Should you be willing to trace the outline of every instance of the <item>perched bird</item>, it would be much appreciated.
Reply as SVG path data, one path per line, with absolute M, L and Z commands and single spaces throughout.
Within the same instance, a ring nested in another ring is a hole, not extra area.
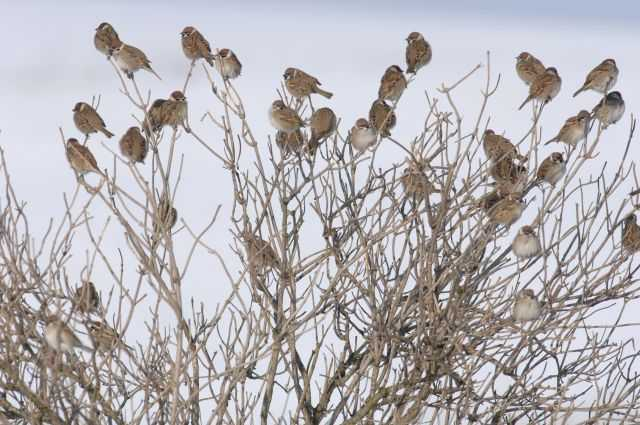
M 101 308 L 101 303 L 99 295 L 93 283 L 89 281 L 86 281 L 76 289 L 73 299 L 74 308 L 78 311 L 84 314 L 90 314 L 94 312 L 98 312 Z
M 622 241 L 622 246 L 624 250 L 631 254 L 640 251 L 640 227 L 637 223 L 637 219 L 635 214 L 630 214 L 624 218 L 624 223 Z
M 398 101 L 407 86 L 407 82 L 402 69 L 396 65 L 392 65 L 387 68 L 381 79 L 378 94 L 378 98 L 381 100 Z
M 201 33 L 192 26 L 187 26 L 180 32 L 182 48 L 184 53 L 187 58 L 193 61 L 201 58 L 207 61 L 211 67 L 213 64 L 213 57 L 209 43 Z
M 566 165 L 562 153 L 554 152 L 542 161 L 537 171 L 537 182 L 546 182 L 554 186 L 564 175 L 566 171 Z
M 113 50 L 113 56 L 118 66 L 125 74 L 129 79 L 133 79 L 134 73 L 141 69 L 143 69 L 151 73 L 161 80 L 160 76 L 152 69 L 151 62 L 147 57 L 143 51 L 133 46 L 121 42 L 121 44 Z
M 363 152 L 376 143 L 377 139 L 377 130 L 364 118 L 359 118 L 351 130 L 349 140 L 354 149 L 359 152 Z
M 171 202 L 166 194 L 163 194 L 160 199 L 158 203 L 158 208 L 153 223 L 154 229 L 154 233 L 158 233 L 162 231 L 170 231 L 174 227 L 177 222 L 178 215 L 177 210 L 171 203 Z
M 537 299 L 532 289 L 523 289 L 517 294 L 512 313 L 513 319 L 520 322 L 537 320 L 541 316 L 542 310 L 541 305 Z
M 94 108 L 85 102 L 77 102 L 72 111 L 74 112 L 73 119 L 75 124 L 79 131 L 86 135 L 99 132 L 103 133 L 106 137 L 110 138 L 114 136 L 114 134 L 107 130 L 105 123 L 103 120 Z
M 533 227 L 526 225 L 521 227 L 518 232 L 512 243 L 512 252 L 520 259 L 526 259 L 534 257 L 540 253 L 542 249 L 540 241 Z
M 624 114 L 625 110 L 625 103 L 620 92 L 615 91 L 607 94 L 592 110 L 592 116 L 601 122 L 602 126 L 606 129 L 609 125 L 614 124 L 620 120 Z
M 485 212 L 489 212 L 494 206 L 504 198 L 503 194 L 497 190 L 492 191 L 485 194 L 477 200 L 476 205 L 479 208 L 485 211 Z
M 309 150 L 312 154 L 315 152 L 320 143 L 333 134 L 336 129 L 337 123 L 337 119 L 335 114 L 329 107 L 324 107 L 315 111 L 311 116 L 309 125 L 310 129 Z
M 45 334 L 45 340 L 50 347 L 55 350 L 61 352 L 72 353 L 76 347 L 86 351 L 91 351 L 91 348 L 85 346 L 75 334 L 70 327 L 56 316 L 52 315 L 46 319 Z
M 592 90 L 604 94 L 605 94 L 616 84 L 619 73 L 616 63 L 614 59 L 606 59 L 589 72 L 581 88 L 576 91 L 572 96 L 575 97 L 582 92 L 588 90 Z
M 91 172 L 101 173 L 97 165 L 97 162 L 95 158 L 88 148 L 80 144 L 77 139 L 71 138 L 67 140 L 66 149 L 66 154 L 68 161 L 73 169 L 79 174 L 82 175 Z
M 504 194 L 513 193 L 519 193 L 525 190 L 528 177 L 528 170 L 526 166 L 514 163 L 511 159 L 505 158 L 498 161 L 492 165 L 489 171 L 490 175 L 495 181 L 494 185 L 495 185 L 497 191 Z
M 545 72 L 545 67 L 542 62 L 528 52 L 521 52 L 516 58 L 516 71 L 521 80 L 528 86 L 532 84 L 534 80 Z
M 572 147 L 575 147 L 577 143 L 583 140 L 587 137 L 590 128 L 591 116 L 589 112 L 585 110 L 581 110 L 578 114 L 567 119 L 556 136 L 545 143 L 545 145 L 554 142 L 562 142 L 567 144 Z
M 102 353 L 107 353 L 119 347 L 131 352 L 134 350 L 122 342 L 121 338 L 116 330 L 103 321 L 99 321 L 89 320 L 86 325 L 96 350 Z
M 191 132 L 187 124 L 188 108 L 186 98 L 181 91 L 176 90 L 170 94 L 169 99 L 156 99 L 151 106 L 147 114 L 147 118 L 152 130 L 156 132 L 160 131 L 165 126 L 171 126 L 175 131 L 180 124 L 187 132 Z
M 503 159 L 510 160 L 518 159 L 522 160 L 527 159 L 519 154 L 515 146 L 511 142 L 510 140 L 503 136 L 496 134 L 492 129 L 487 129 L 483 135 L 483 148 L 487 157 L 494 163 Z
M 277 100 L 272 103 L 269 113 L 270 120 L 273 127 L 280 131 L 287 133 L 295 132 L 305 125 L 304 123 L 296 111 L 289 107 L 281 100 Z
M 277 131 L 275 138 L 276 145 L 286 154 L 293 153 L 300 153 L 304 145 L 304 136 L 299 128 L 298 130 L 290 133 L 288 133 L 281 131 Z
M 428 65 L 432 58 L 432 49 L 429 43 L 424 38 L 422 34 L 418 32 L 411 32 L 406 40 L 408 44 L 406 48 L 406 53 L 407 73 L 415 74 L 418 70 L 427 65 Z
M 114 49 L 122 44 L 117 33 L 113 27 L 107 22 L 102 22 L 96 29 L 94 37 L 94 45 L 97 50 L 101 53 L 107 56 L 107 58 L 110 58 Z
M 216 68 L 221 75 L 225 79 L 234 79 L 241 75 L 242 68 L 242 64 L 234 53 L 234 52 L 226 48 L 222 48 L 224 49 L 220 49 L 218 54 L 214 56 L 214 64 Z
M 519 111 L 529 102 L 534 99 L 539 101 L 545 104 L 551 101 L 560 91 L 562 82 L 557 70 L 553 67 L 546 68 L 545 72 L 537 77 L 531 84 L 529 88 L 529 95 L 521 105 L 520 104 Z
M 289 93 L 296 99 L 302 99 L 307 97 L 314 93 L 319 94 L 325 98 L 329 99 L 334 95 L 331 93 L 323 90 L 318 87 L 322 84 L 314 77 L 296 68 L 289 67 L 284 72 L 283 77 L 285 81 L 285 85 Z
M 280 261 L 275 251 L 270 244 L 266 241 L 253 234 L 249 231 L 245 231 L 242 236 L 246 244 L 247 254 L 250 267 L 254 270 L 261 272 L 276 268 L 280 268 Z
M 418 201 L 420 201 L 427 197 L 432 193 L 440 193 L 428 179 L 424 171 L 425 165 L 417 163 L 414 161 L 409 161 L 409 165 L 404 171 L 400 179 L 404 189 L 405 194 L 408 198 L 412 198 Z
M 516 222 L 521 216 L 524 209 L 524 204 L 519 194 L 508 194 L 494 205 L 488 212 L 489 218 L 492 224 L 510 226 Z
M 394 128 L 396 124 L 396 115 L 392 108 L 383 100 L 378 99 L 373 102 L 369 112 L 369 122 L 372 127 L 375 128 L 382 137 L 386 137 L 390 136 L 390 130 Z
M 142 134 L 139 127 L 134 126 L 129 128 L 119 141 L 120 150 L 123 156 L 132 162 L 138 162 L 143 163 L 148 153 L 148 143 L 146 139 Z

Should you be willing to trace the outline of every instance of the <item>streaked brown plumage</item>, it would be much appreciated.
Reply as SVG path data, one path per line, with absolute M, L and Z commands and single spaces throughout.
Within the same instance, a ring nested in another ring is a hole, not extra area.
M 515 146 L 506 137 L 496 134 L 492 129 L 488 129 L 484 132 L 483 139 L 483 148 L 486 155 L 493 163 L 503 159 L 511 160 L 512 161 L 516 159 L 523 160 L 526 158 L 519 154 Z
M 272 103 L 269 113 L 270 121 L 274 128 L 285 133 L 291 133 L 296 131 L 303 127 L 304 123 L 295 110 L 285 105 L 285 103 L 281 100 L 277 100 Z
M 522 52 L 516 59 L 516 71 L 521 80 L 527 85 L 531 85 L 534 80 L 545 72 L 545 68 L 541 61 L 534 56 L 527 52 Z
M 407 85 L 407 81 L 401 68 L 395 64 L 387 68 L 381 79 L 378 94 L 379 99 L 393 101 L 398 101 Z
M 192 26 L 186 26 L 181 33 L 181 42 L 183 51 L 186 57 L 191 60 L 204 59 L 211 66 L 213 66 L 213 56 L 211 52 L 210 44 L 200 32 Z
M 153 221 L 154 227 L 154 233 L 158 233 L 162 231 L 170 231 L 174 227 L 177 222 L 178 216 L 177 209 L 172 205 L 170 200 L 166 194 L 162 195 L 158 203 L 157 211 Z
M 581 88 L 576 91 L 573 95 L 574 98 L 580 93 L 587 90 L 592 90 L 600 93 L 605 94 L 614 86 L 617 81 L 619 73 L 616 63 L 614 59 L 606 59 L 589 72 Z
M 524 209 L 524 204 L 520 198 L 520 196 L 516 194 L 508 194 L 506 197 L 496 203 L 488 212 L 489 218 L 491 222 L 497 225 L 501 224 L 507 226 L 514 224 L 521 216 Z
M 335 114 L 329 107 L 324 107 L 315 111 L 311 116 L 309 125 L 310 129 L 309 148 L 310 153 L 314 153 L 318 146 L 327 138 L 333 134 L 336 129 L 337 123 L 337 119 Z
M 216 68 L 221 75 L 225 79 L 234 79 L 240 76 L 242 69 L 242 65 L 237 57 L 234 52 L 226 48 L 222 48 L 224 49 L 220 49 L 218 54 L 214 56 L 214 64 Z
M 556 136 L 544 144 L 546 145 L 555 142 L 562 142 L 574 147 L 579 142 L 585 139 L 588 134 L 591 120 L 591 116 L 589 112 L 585 110 L 581 110 L 578 114 L 567 119 Z
M 95 158 L 88 148 L 80 144 L 77 139 L 71 138 L 67 140 L 66 149 L 66 155 L 71 167 L 79 174 L 82 175 L 91 172 L 101 173 L 97 165 L 97 162 Z
M 296 68 L 289 67 L 284 72 L 283 77 L 285 81 L 285 85 L 289 93 L 296 99 L 302 99 L 314 93 L 319 94 L 329 100 L 334 94 L 319 88 L 321 84 L 318 79 Z
M 504 198 L 504 195 L 496 190 L 491 191 L 485 194 L 477 200 L 476 204 L 478 208 L 480 208 L 486 212 L 488 212 L 500 201 Z
M 519 193 L 523 192 L 526 186 L 528 175 L 528 171 L 526 167 L 520 164 L 515 163 L 510 159 L 506 158 L 500 160 L 491 166 L 489 173 L 491 177 L 495 180 L 495 186 L 497 191 L 505 195 L 511 193 Z
M 432 58 L 432 49 L 429 43 L 424 38 L 422 34 L 418 32 L 411 32 L 406 40 L 408 44 L 406 48 L 405 54 L 407 66 L 407 72 L 413 74 L 417 73 L 419 69 L 429 64 Z
M 275 268 L 280 268 L 280 261 L 275 251 L 269 243 L 248 231 L 244 231 L 242 236 L 246 244 L 247 254 L 249 265 L 254 271 L 263 272 Z
M 637 219 L 635 214 L 630 214 L 624 218 L 624 223 L 622 241 L 622 246 L 624 250 L 631 254 L 640 251 L 640 227 L 637 223 Z
M 277 131 L 275 138 L 276 145 L 286 154 L 293 153 L 300 153 L 304 145 L 304 137 L 300 129 L 290 133 L 286 133 L 282 131 Z
M 105 322 L 103 321 L 88 320 L 86 324 L 88 330 L 94 346 L 97 351 L 101 353 L 105 353 L 110 352 L 117 348 L 122 348 L 132 353 L 133 349 L 125 344 L 116 330 Z
M 139 127 L 134 126 L 129 128 L 119 141 L 120 152 L 130 161 L 143 163 L 148 153 L 148 143 L 146 139 L 142 134 Z
M 92 351 L 90 347 L 85 346 L 68 325 L 55 315 L 51 315 L 46 318 L 45 335 L 45 340 L 51 349 L 61 352 L 72 353 L 76 347 L 86 351 Z
M 102 22 L 96 29 L 94 37 L 94 45 L 97 50 L 108 58 L 112 55 L 112 51 L 122 43 L 120 40 L 118 35 L 114 28 L 107 22 Z
M 99 132 L 103 133 L 106 137 L 110 138 L 114 136 L 114 134 L 107 130 L 105 123 L 95 109 L 85 102 L 77 102 L 72 111 L 74 112 L 73 119 L 75 124 L 79 131 L 86 135 Z
M 554 152 L 542 161 L 537 171 L 537 180 L 540 182 L 544 181 L 554 186 L 564 175 L 566 171 L 566 165 L 562 153 Z
M 390 136 L 390 130 L 394 128 L 396 124 L 396 116 L 390 105 L 389 105 L 383 100 L 378 99 L 373 102 L 369 112 L 369 122 L 378 132 L 382 137 L 386 137 Z
M 84 281 L 76 290 L 72 301 L 75 309 L 76 310 L 84 314 L 90 314 L 94 312 L 99 312 L 101 308 L 101 303 L 99 295 L 93 283 L 89 281 Z
M 185 131 L 190 132 L 187 122 L 188 112 L 188 107 L 186 98 L 181 91 L 173 91 L 168 99 L 156 99 L 151 106 L 148 112 L 147 117 L 153 131 L 158 132 L 165 126 L 171 126 L 175 131 L 179 125 L 183 127 Z
M 529 88 L 529 95 L 520 106 L 519 111 L 529 102 L 534 99 L 544 103 L 545 104 L 551 101 L 559 92 L 561 88 L 562 81 L 557 71 L 554 67 L 546 68 L 545 72 L 537 77 L 531 84 Z
M 429 180 L 425 173 L 424 168 L 425 168 L 424 164 L 417 164 L 413 161 L 409 161 L 409 165 L 405 169 L 400 179 L 404 189 L 405 194 L 408 198 L 412 198 L 418 201 L 420 201 L 427 197 L 432 193 L 441 193 Z
M 151 73 L 161 80 L 160 76 L 152 69 L 151 62 L 143 51 L 133 46 L 123 43 L 122 43 L 113 50 L 113 56 L 118 66 L 125 74 L 129 79 L 133 79 L 133 74 L 139 70 L 143 69 Z

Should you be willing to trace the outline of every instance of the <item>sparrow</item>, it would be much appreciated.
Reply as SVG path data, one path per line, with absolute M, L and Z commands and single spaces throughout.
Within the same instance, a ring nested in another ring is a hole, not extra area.
M 116 348 L 119 347 L 123 348 L 132 353 L 132 348 L 123 343 L 117 331 L 103 321 L 97 321 L 89 320 L 86 324 L 88 330 L 94 346 L 96 350 L 102 353 L 106 353 L 110 352 Z
M 170 94 L 169 99 L 156 99 L 151 106 L 148 112 L 148 120 L 151 125 L 152 130 L 156 132 L 160 131 L 165 126 L 171 126 L 175 131 L 180 124 L 187 132 L 191 132 L 187 124 L 188 108 L 186 98 L 181 91 L 176 90 Z
M 101 308 L 101 303 L 99 295 L 93 283 L 89 281 L 85 281 L 81 286 L 77 287 L 73 299 L 73 304 L 76 310 L 84 314 L 90 314 L 94 312 L 98 312 Z
M 122 43 L 120 40 L 118 35 L 114 28 L 107 22 L 103 22 L 96 28 L 94 38 L 94 45 L 97 50 L 101 53 L 107 56 L 107 58 L 110 58 L 112 54 L 112 51 Z
M 542 161 L 537 171 L 537 182 L 546 182 L 554 186 L 564 175 L 566 171 L 566 165 L 562 153 L 554 152 Z
M 524 209 L 524 204 L 519 194 L 508 194 L 508 195 L 496 203 L 488 212 L 489 218 L 491 222 L 498 225 L 501 224 L 507 226 L 514 224 L 520 217 Z
M 614 59 L 606 59 L 589 72 L 581 88 L 580 88 L 572 95 L 575 97 L 582 92 L 588 90 L 592 90 L 604 94 L 605 94 L 616 84 L 619 73 L 616 63 Z
M 144 164 L 144 161 L 148 153 L 148 143 L 146 139 L 142 134 L 139 127 L 134 126 L 129 128 L 119 141 L 120 150 L 123 156 L 132 162 L 139 162 Z
M 616 91 L 607 94 L 592 110 L 592 116 L 602 123 L 603 128 L 607 128 L 609 125 L 614 124 L 621 119 L 625 111 L 625 103 L 620 92 Z
M 581 110 L 578 114 L 567 119 L 557 135 L 545 143 L 545 145 L 555 142 L 562 142 L 574 147 L 579 142 L 586 139 L 590 128 L 591 116 L 589 112 L 585 110 Z
M 521 80 L 528 86 L 532 84 L 534 80 L 545 72 L 545 68 L 542 62 L 528 52 L 521 52 L 516 58 L 516 71 Z
M 139 70 L 143 69 L 151 73 L 161 80 L 160 76 L 152 69 L 151 62 L 147 57 L 143 51 L 133 46 L 121 42 L 119 46 L 114 49 L 112 53 L 117 65 L 125 74 L 129 79 L 133 79 L 133 74 Z
M 503 194 L 497 190 L 492 190 L 494 191 L 489 192 L 484 195 L 476 202 L 476 206 L 486 212 L 488 212 L 499 202 L 504 198 Z
M 377 139 L 377 130 L 364 118 L 359 118 L 351 129 L 349 140 L 354 149 L 361 153 L 365 151 L 376 143 Z
M 269 113 L 270 123 L 278 130 L 287 133 L 295 132 L 305 125 L 304 123 L 296 111 L 289 107 L 281 100 L 277 100 L 272 103 Z
M 408 198 L 412 198 L 418 201 L 421 201 L 432 193 L 440 193 L 428 179 L 424 171 L 424 165 L 415 163 L 414 161 L 410 161 L 409 166 L 404 170 L 403 174 L 400 178 L 405 194 Z
M 105 123 L 103 120 L 94 108 L 85 102 L 77 102 L 72 110 L 74 112 L 73 119 L 75 124 L 79 131 L 86 135 L 99 132 L 103 133 L 106 137 L 110 138 L 114 136 L 114 134 L 107 130 Z
M 214 56 L 214 64 L 216 68 L 223 78 L 224 79 L 234 79 L 241 75 L 242 68 L 242 64 L 234 53 L 234 52 L 226 48 L 222 48 L 224 49 L 220 49 L 218 54 Z
M 310 152 L 314 153 L 320 143 L 333 134 L 336 129 L 337 123 L 337 119 L 335 114 L 329 107 L 324 107 L 314 111 L 311 117 L 309 125 L 310 129 L 309 148 Z
M 247 231 L 243 232 L 243 238 L 246 244 L 249 263 L 250 267 L 259 271 L 265 271 L 274 268 L 280 268 L 280 261 L 275 251 L 268 242 L 254 235 Z
M 178 215 L 177 210 L 171 203 L 167 196 L 163 194 L 158 203 L 158 207 L 157 211 L 156 216 L 153 223 L 154 233 L 158 233 L 165 230 L 168 231 L 172 229 L 177 222 Z
M 285 85 L 288 91 L 294 98 L 299 99 L 305 98 L 314 93 L 319 94 L 325 98 L 329 99 L 334 95 L 331 93 L 323 90 L 318 87 L 322 84 L 314 77 L 296 68 L 289 67 L 284 72 L 283 77 L 285 81 Z
M 390 130 L 394 128 L 396 124 L 396 117 L 395 113 L 389 105 L 383 100 L 378 99 L 373 102 L 369 112 L 369 124 L 378 131 L 382 137 L 386 137 L 390 136 Z
M 200 32 L 191 26 L 186 26 L 180 34 L 183 52 L 188 59 L 194 61 L 201 58 L 207 61 L 211 67 L 213 64 L 213 57 L 209 43 Z
M 418 70 L 427 65 L 428 65 L 432 58 L 432 49 L 429 43 L 424 38 L 422 34 L 418 32 L 411 32 L 406 40 L 408 44 L 406 48 L 406 53 L 407 73 L 415 74 Z
M 624 218 L 624 223 L 622 241 L 622 246 L 628 253 L 632 254 L 636 252 L 640 251 L 640 226 L 638 226 L 637 221 L 635 214 L 630 214 Z
M 526 225 L 521 227 L 518 232 L 512 243 L 512 252 L 520 259 L 528 259 L 537 256 L 542 250 L 540 241 L 533 227 Z
M 95 158 L 88 148 L 80 144 L 77 139 L 71 138 L 67 140 L 66 149 L 66 156 L 71 166 L 78 174 L 83 175 L 89 172 L 94 172 L 101 174 Z
M 517 294 L 512 313 L 513 319 L 520 322 L 537 320 L 541 316 L 542 308 L 532 289 L 523 289 Z
M 529 87 L 529 95 L 521 105 L 520 104 L 519 111 L 529 102 L 534 99 L 544 103 L 545 104 L 551 101 L 560 91 L 562 82 L 557 70 L 553 67 L 546 68 L 544 73 L 536 77 Z
M 92 351 L 90 347 L 85 346 L 66 323 L 61 320 L 55 315 L 51 315 L 46 319 L 45 334 L 45 340 L 51 348 L 57 351 L 69 353 L 69 354 L 73 352 L 76 347 L 86 351 Z
M 494 163 L 503 159 L 506 159 L 511 161 L 515 159 L 524 160 L 526 158 L 519 154 L 515 146 L 511 143 L 509 139 L 497 134 L 492 129 L 488 129 L 484 132 L 483 139 L 483 148 L 487 157 Z
M 511 159 L 504 158 L 492 165 L 489 172 L 491 177 L 495 180 L 494 184 L 497 191 L 504 194 L 513 193 L 519 193 L 524 191 L 528 177 L 528 168 L 522 165 L 514 163 Z
M 298 128 L 298 130 L 290 133 L 286 133 L 282 131 L 277 131 L 275 138 L 276 145 L 286 154 L 293 153 L 300 153 L 304 144 L 304 137 L 301 131 Z
M 407 86 L 407 82 L 402 69 L 398 65 L 393 65 L 387 68 L 381 79 L 378 94 L 378 98 L 381 100 L 398 101 Z

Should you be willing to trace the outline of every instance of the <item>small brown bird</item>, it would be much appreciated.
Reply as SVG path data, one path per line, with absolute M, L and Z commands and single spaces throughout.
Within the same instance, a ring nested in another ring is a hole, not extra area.
M 386 137 L 390 136 L 390 130 L 394 128 L 396 124 L 396 115 L 392 108 L 383 100 L 378 99 L 373 102 L 369 112 L 369 122 L 372 127 L 375 128 L 382 137 Z
M 45 333 L 45 340 L 50 347 L 58 352 L 72 353 L 76 347 L 86 351 L 91 351 L 91 348 L 84 345 L 68 325 L 54 315 L 50 315 L 46 320 Z
M 266 241 L 253 234 L 249 231 L 245 231 L 242 236 L 246 244 L 247 254 L 250 267 L 255 271 L 262 272 L 275 268 L 280 268 L 280 261 L 275 251 L 270 244 Z
M 181 91 L 176 90 L 170 94 L 169 99 L 158 99 L 153 102 L 148 112 L 147 117 L 153 131 L 158 132 L 165 126 L 171 126 L 175 131 L 180 124 L 184 128 L 186 132 L 191 132 L 187 123 L 188 113 L 188 107 L 186 98 Z
M 216 68 L 223 78 L 224 79 L 234 79 L 240 76 L 242 69 L 242 65 L 237 57 L 234 52 L 226 48 L 222 48 L 224 49 L 220 49 L 218 54 L 214 56 L 214 64 Z
M 319 145 L 327 138 L 333 134 L 336 129 L 337 123 L 337 119 L 335 114 L 329 107 L 324 107 L 315 111 L 311 116 L 309 125 L 310 129 L 309 149 L 311 153 L 314 153 Z
M 520 197 L 520 194 L 508 194 L 508 195 L 496 203 L 488 212 L 489 218 L 491 222 L 498 225 L 501 224 L 506 226 L 510 226 L 516 222 L 521 216 L 524 209 L 524 204 Z
M 609 92 L 593 109 L 592 114 L 598 121 L 600 121 L 605 130 L 609 125 L 617 123 L 622 117 L 625 111 L 625 103 L 619 91 Z
M 84 314 L 90 314 L 94 312 L 99 312 L 101 308 L 101 303 L 99 295 L 93 283 L 89 281 L 84 281 L 83 284 L 76 289 L 73 299 L 73 304 L 76 310 Z
M 375 144 L 377 140 L 377 132 L 375 128 L 373 128 L 365 118 L 359 118 L 351 130 L 349 140 L 354 149 L 362 153 Z
M 94 172 L 101 174 L 95 158 L 88 148 L 80 144 L 76 138 L 71 138 L 67 140 L 66 149 L 66 156 L 71 166 L 80 176 L 90 172 Z
M 541 315 L 542 311 L 542 307 L 537 299 L 532 289 L 523 289 L 517 294 L 512 313 L 513 319 L 520 322 L 537 320 Z
M 622 247 L 630 254 L 640 251 L 640 227 L 637 223 L 637 219 L 635 214 L 630 214 L 624 218 L 624 223 L 622 241 Z
M 428 65 L 432 58 L 432 49 L 429 43 L 424 38 L 422 34 L 418 32 L 411 32 L 406 40 L 408 44 L 406 48 L 406 53 L 407 73 L 416 74 L 418 70 L 427 65 Z
M 299 128 L 298 130 L 290 133 L 286 133 L 282 131 L 277 131 L 275 138 L 276 145 L 286 154 L 295 153 L 300 153 L 304 145 L 304 136 Z
M 110 58 L 114 49 L 122 44 L 117 33 L 113 27 L 107 22 L 102 22 L 96 29 L 94 37 L 94 45 L 97 50 L 101 53 L 107 56 L 107 58 Z
M 566 165 L 562 153 L 554 152 L 542 161 L 537 171 L 537 182 L 546 182 L 554 186 L 564 175 L 566 171 Z
M 285 81 L 285 85 L 289 93 L 296 99 L 302 99 L 307 97 L 314 93 L 319 94 L 325 98 L 329 99 L 334 95 L 331 93 L 318 88 L 321 84 L 318 79 L 296 68 L 289 67 L 284 72 L 283 77 Z
M 490 175 L 495 181 L 495 186 L 497 191 L 503 194 L 514 193 L 521 193 L 525 189 L 528 177 L 528 168 L 522 165 L 514 163 L 511 159 L 506 158 L 498 161 L 489 170 Z
M 520 110 L 529 102 L 535 99 L 545 104 L 551 101 L 559 92 L 561 88 L 562 81 L 557 71 L 554 67 L 549 67 L 531 83 L 528 96 L 518 109 Z
M 124 343 L 116 330 L 103 321 L 88 320 L 86 324 L 88 330 L 94 346 L 97 351 L 101 353 L 107 353 L 112 351 L 117 348 L 122 348 L 131 353 L 133 349 Z
M 147 57 L 143 51 L 133 46 L 123 43 L 114 49 L 112 53 L 117 65 L 125 74 L 129 79 L 133 79 L 134 73 L 141 69 L 143 69 L 151 73 L 161 80 L 160 76 L 152 69 L 151 62 Z
M 106 137 L 110 138 L 114 136 L 114 134 L 107 130 L 105 123 L 95 109 L 85 102 L 77 102 L 72 111 L 74 112 L 73 119 L 75 124 L 79 131 L 86 135 L 99 132 L 103 133 Z
M 281 100 L 277 100 L 272 103 L 269 113 L 270 123 L 278 130 L 287 133 L 295 132 L 305 125 L 304 123 L 296 111 L 289 107 Z
M 519 259 L 528 259 L 537 256 L 542 250 L 540 241 L 533 227 L 526 225 L 521 227 L 518 232 L 512 243 L 512 250 Z
M 177 209 L 172 205 L 170 200 L 166 194 L 163 194 L 160 199 L 158 203 L 158 207 L 154 221 L 154 233 L 158 233 L 162 231 L 168 231 L 172 229 L 177 222 L 178 216 Z
M 481 209 L 488 213 L 494 206 L 504 198 L 503 194 L 497 190 L 492 191 L 485 194 L 476 201 L 476 206 Z
M 590 129 L 591 116 L 589 112 L 585 110 L 581 110 L 578 114 L 567 119 L 557 135 L 544 144 L 546 145 L 555 142 L 562 142 L 567 144 L 572 147 L 575 147 L 578 143 L 586 138 Z
M 180 34 L 183 52 L 188 59 L 194 61 L 201 58 L 207 61 L 211 67 L 213 64 L 213 57 L 209 43 L 201 33 L 192 26 L 186 26 Z
M 403 175 L 399 178 L 404 189 L 405 195 L 409 198 L 415 199 L 417 201 L 421 201 L 433 193 L 440 193 L 429 180 L 424 172 L 425 166 L 424 164 L 419 164 L 414 161 L 410 160 L 408 167 L 404 170 Z
M 576 91 L 572 96 L 575 97 L 582 92 L 588 90 L 592 90 L 600 93 L 605 94 L 614 86 L 617 81 L 619 73 L 616 63 L 614 59 L 606 59 L 589 72 L 582 87 Z
M 494 163 L 503 159 L 506 159 L 512 161 L 515 159 L 525 160 L 526 158 L 519 154 L 515 146 L 506 137 L 496 134 L 492 129 L 488 129 L 484 132 L 483 139 L 483 148 L 487 157 Z
M 396 101 L 400 98 L 403 92 L 407 86 L 407 82 L 402 69 L 398 65 L 393 65 L 387 68 L 381 79 L 378 94 L 379 99 L 383 100 Z
M 516 58 L 516 71 L 521 80 L 528 86 L 532 84 L 534 80 L 545 72 L 545 67 L 542 62 L 528 52 L 523 52 L 518 56 Z
M 143 164 L 148 152 L 148 143 L 146 139 L 142 134 L 139 127 L 134 126 L 129 128 L 119 141 L 120 150 L 123 156 L 132 162 L 139 162 Z

